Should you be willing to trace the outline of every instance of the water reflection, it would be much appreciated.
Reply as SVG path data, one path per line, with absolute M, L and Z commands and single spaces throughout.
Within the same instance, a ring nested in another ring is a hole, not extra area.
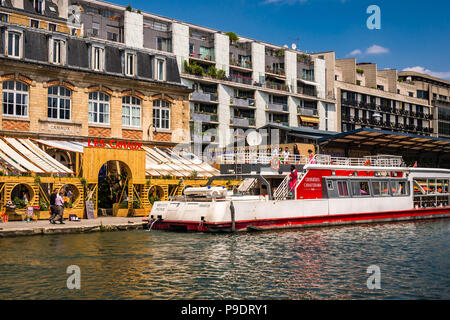
M 2 276 L 0 287 L 0 299 L 199 299 L 314 299 L 429 298 L 438 299 L 449 298 L 449 224 L 449 219 L 425 222 L 374 225 L 230 235 L 218 234 L 180 234 L 155 231 L 149 232 L 144 231 L 44 236 L 0 239 L 1 256 L 0 269 Z M 77 292 L 66 289 L 66 267 L 73 264 L 78 265 L 82 273 L 82 289 Z M 381 290 L 373 291 L 367 289 L 367 267 L 373 264 L 379 265 L 382 273 Z

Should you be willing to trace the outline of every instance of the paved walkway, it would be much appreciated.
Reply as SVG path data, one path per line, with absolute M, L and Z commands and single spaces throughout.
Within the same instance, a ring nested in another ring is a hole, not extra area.
M 47 220 L 43 220 L 30 222 L 20 221 L 13 221 L 5 223 L 0 223 L 0 237 L 23 236 L 32 235 L 47 234 L 78 233 L 102 231 L 128 230 L 133 229 L 142 229 L 146 223 L 143 221 L 144 217 L 101 217 L 101 218 L 89 220 L 85 219 L 78 221 L 72 221 L 64 220 L 65 224 L 52 224 Z

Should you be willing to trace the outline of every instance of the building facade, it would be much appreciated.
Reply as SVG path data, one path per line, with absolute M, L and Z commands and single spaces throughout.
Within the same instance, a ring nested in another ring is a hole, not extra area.
M 82 30 L 84 35 L 105 41 L 122 42 L 137 49 L 154 50 L 162 53 L 175 55 L 183 84 L 194 90 L 190 97 L 190 120 L 191 138 L 193 138 L 194 122 L 201 121 L 200 138 L 204 143 L 214 142 L 223 145 L 231 143 L 235 129 L 247 130 L 261 127 L 269 123 L 275 123 L 287 126 L 305 126 L 326 129 L 325 116 L 325 109 L 329 109 L 330 114 L 335 111 L 334 97 L 326 92 L 325 61 L 297 50 L 273 45 L 242 37 L 234 38 L 231 34 L 120 6 L 99 1 L 72 1 L 80 6 Z M 331 122 L 329 130 L 336 130 Z
M 434 123 L 435 115 L 434 107 L 426 100 L 419 98 L 415 95 L 416 90 L 414 86 L 405 82 L 398 82 L 397 69 L 377 70 L 377 65 L 373 63 L 356 63 L 356 58 L 336 59 L 334 79 L 338 108 L 337 121 L 340 125 L 340 131 L 344 132 L 364 128 L 368 128 L 407 133 L 428 136 L 437 136 Z
M 182 84 L 176 58 L 173 54 L 147 48 L 135 48 L 134 35 L 128 28 L 117 38 L 105 32 L 105 39 L 86 34 L 84 24 L 68 17 L 69 1 L 30 0 L 4 0 L 0 9 L 0 74 L 2 85 L 2 113 L 0 117 L 1 134 L 78 139 L 84 140 L 88 137 L 119 138 L 169 144 L 188 142 L 189 93 L 193 91 Z M 121 25 L 131 23 L 137 14 L 121 12 L 119 16 L 105 18 L 112 25 Z M 110 28 L 105 26 L 102 31 Z
M 436 133 L 441 137 L 446 138 L 450 138 L 450 81 L 448 81 L 434 77 L 428 75 L 410 71 L 403 71 L 399 73 L 399 81 L 410 85 L 415 89 L 410 91 L 414 96 L 425 101 L 429 104 L 435 107 L 434 114 Z

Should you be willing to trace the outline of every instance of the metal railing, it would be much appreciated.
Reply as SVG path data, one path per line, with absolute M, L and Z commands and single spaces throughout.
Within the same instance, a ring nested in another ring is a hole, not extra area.
M 331 165 L 354 166 L 364 166 L 387 167 L 401 167 L 405 165 L 401 156 L 385 155 L 371 156 L 367 156 L 362 158 L 340 157 L 333 157 L 329 155 L 316 154 L 311 161 L 308 162 L 311 164 Z
M 216 162 L 219 164 L 269 164 L 270 166 L 271 161 L 275 156 L 279 158 L 282 164 L 289 164 L 304 165 L 308 163 L 307 157 L 303 155 L 291 155 L 286 158 L 277 154 L 268 153 L 262 152 L 244 152 L 240 153 L 233 153 L 218 155 L 216 158 Z

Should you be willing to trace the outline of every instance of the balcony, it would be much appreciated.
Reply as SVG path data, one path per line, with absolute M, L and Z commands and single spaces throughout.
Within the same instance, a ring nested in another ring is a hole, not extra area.
M 196 60 L 204 61 L 209 62 L 214 62 L 215 60 L 215 59 L 214 55 L 206 54 L 202 54 L 190 53 L 189 56 L 191 59 Z
M 189 99 L 193 101 L 208 102 L 217 102 L 218 100 L 218 94 L 216 93 L 205 93 L 196 91 L 191 94 L 191 99 Z
M 274 75 L 285 77 L 286 75 L 285 70 L 281 68 L 277 68 L 275 69 L 269 66 L 266 66 L 265 70 L 266 72 Z
M 203 122 L 205 123 L 218 122 L 218 116 L 219 115 L 215 114 L 200 112 L 196 112 L 194 111 L 191 115 L 191 120 L 195 122 Z
M 318 116 L 318 111 L 317 109 L 313 109 L 307 108 L 297 107 L 297 110 L 298 114 L 306 116 Z
M 244 127 L 256 126 L 255 125 L 255 119 L 251 118 L 245 118 L 235 117 L 231 119 L 231 124 L 235 126 Z
M 310 96 L 317 97 L 317 93 L 315 89 L 315 88 L 302 87 L 298 87 L 298 93 L 304 95 Z
M 251 70 L 252 68 L 252 62 L 248 60 L 240 60 L 230 59 L 230 65 L 233 66 L 237 67 Z
M 289 122 L 282 121 L 278 120 L 273 120 L 268 122 L 271 124 L 282 125 L 288 127 L 289 127 Z
M 289 86 L 285 84 L 281 84 L 273 82 L 265 82 L 262 86 L 269 89 L 284 91 L 289 92 Z
M 232 82 L 244 84 L 248 85 L 252 85 L 253 80 L 252 79 L 251 77 L 247 77 L 238 75 L 230 75 L 227 79 L 227 80 Z
M 288 106 L 287 104 L 269 103 L 266 107 L 267 111 L 284 112 L 289 112 Z
M 254 99 L 246 98 L 241 98 L 233 97 L 235 98 L 230 98 L 230 105 L 238 107 L 254 108 L 255 106 L 255 101 Z

